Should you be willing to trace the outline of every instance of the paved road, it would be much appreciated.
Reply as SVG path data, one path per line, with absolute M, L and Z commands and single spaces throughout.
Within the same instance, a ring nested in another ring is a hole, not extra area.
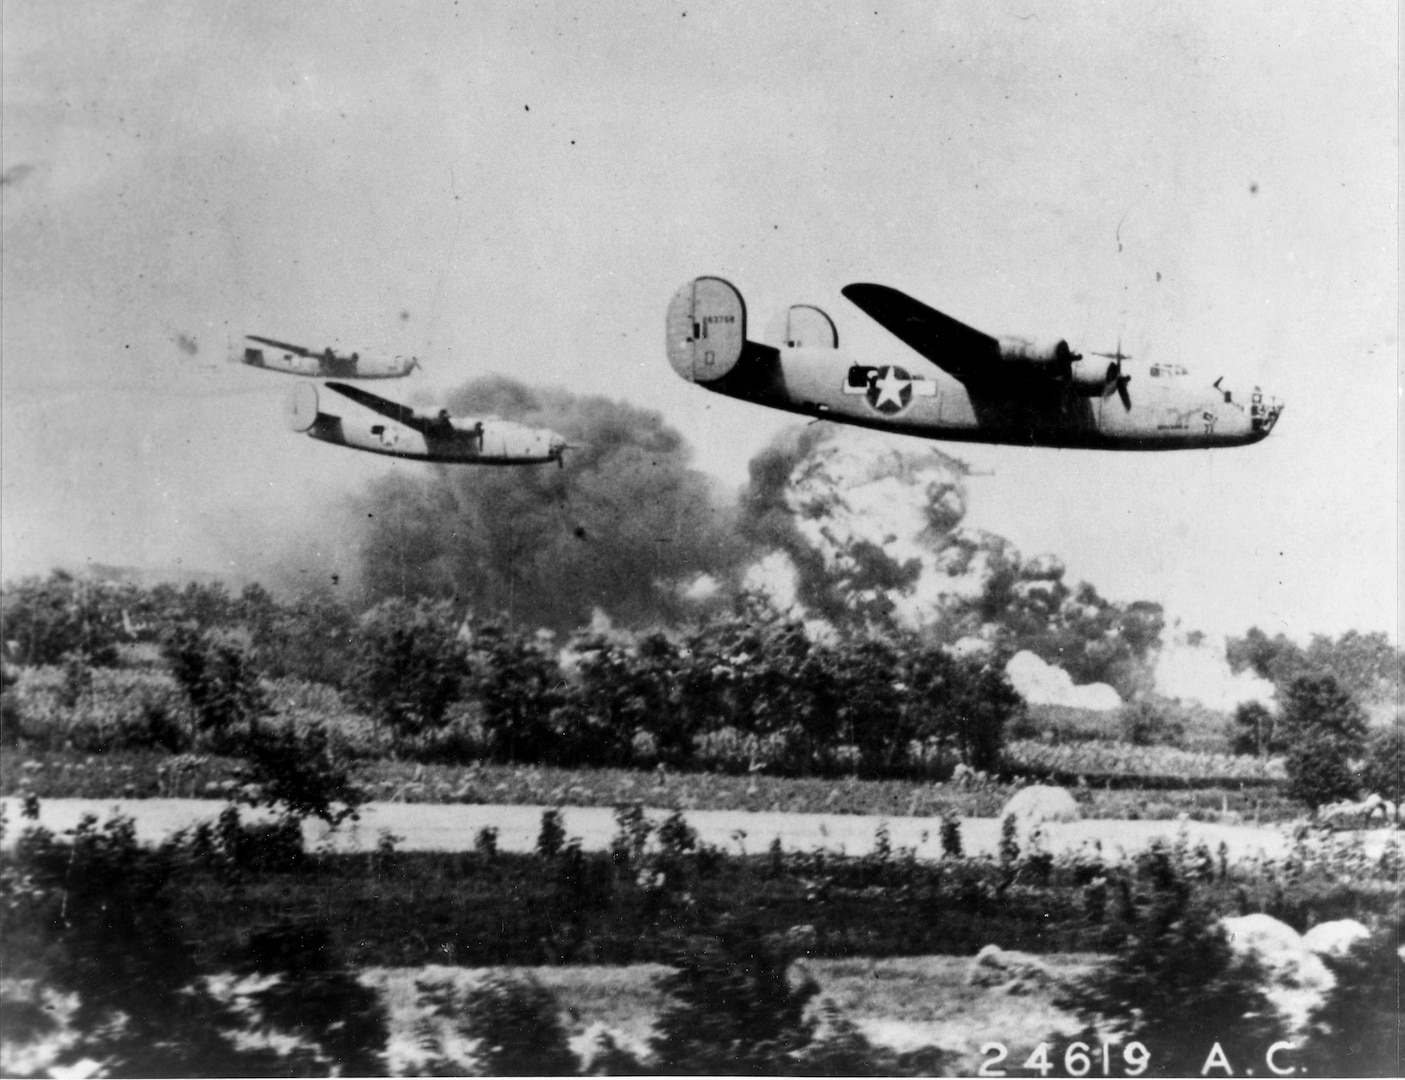
M 398 851 L 470 850 L 480 829 L 495 827 L 500 851 L 529 851 L 535 846 L 544 807 L 449 804 L 372 803 L 362 808 L 361 819 L 330 834 L 320 822 L 306 825 L 308 845 L 340 851 L 372 850 L 384 831 L 394 835 Z M 690 811 L 685 817 L 703 841 L 733 852 L 762 853 L 778 838 L 785 850 L 824 850 L 855 855 L 871 851 L 880 823 L 886 822 L 892 848 L 913 848 L 920 859 L 940 858 L 940 820 L 932 818 L 728 811 Z M 85 812 L 105 819 L 114 808 L 134 819 L 139 838 L 154 841 L 201 820 L 214 820 L 224 805 L 216 801 L 181 799 L 111 800 L 52 799 L 42 802 L 40 824 L 57 832 L 73 827 Z M 1174 821 L 1089 820 L 1044 824 L 1044 846 L 1053 853 L 1100 845 L 1106 858 L 1117 857 L 1144 849 L 1157 837 L 1173 840 L 1183 823 Z M 1259 856 L 1282 857 L 1292 845 L 1287 826 L 1228 825 L 1184 822 L 1190 843 L 1205 842 L 1214 852 L 1223 841 L 1233 861 Z M 567 807 L 562 810 L 567 837 L 579 837 L 585 850 L 604 850 L 616 831 L 612 809 Z M 966 818 L 962 820 L 962 842 L 966 854 L 995 854 L 999 848 L 1000 822 L 993 818 Z M 9 843 L 20 827 L 18 800 L 7 798 L 3 802 Z M 1377 858 L 1391 833 L 1379 829 L 1364 834 L 1368 854 Z M 656 810 L 650 814 L 658 821 L 666 812 Z

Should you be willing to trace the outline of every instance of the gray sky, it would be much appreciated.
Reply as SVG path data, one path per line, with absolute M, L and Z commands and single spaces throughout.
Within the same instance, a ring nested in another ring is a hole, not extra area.
M 3 7 L 3 572 L 7 578 L 85 561 L 222 571 L 257 558 L 290 526 L 317 532 L 333 495 L 387 472 L 413 477 L 422 468 L 301 441 L 281 427 L 280 405 L 293 379 L 234 368 L 207 369 L 247 332 L 370 352 L 419 352 L 428 371 L 391 391 L 446 390 L 490 372 L 654 407 L 688 436 L 700 466 L 730 490 L 745 480 L 747 460 L 794 419 L 707 394 L 674 378 L 663 354 L 663 310 L 676 287 L 701 272 L 723 275 L 744 292 L 758 332 L 786 304 L 815 302 L 835 316 L 845 346 L 898 358 L 903 348 L 838 295 L 850 280 L 888 282 L 987 332 L 1053 334 L 1094 349 L 1122 344 L 1140 361 L 1172 359 L 1247 387 L 1257 378 L 1289 402 L 1277 432 L 1257 448 L 1160 456 L 959 446 L 954 452 L 996 475 L 973 479 L 969 523 L 1009 536 L 1027 556 L 1050 550 L 1112 599 L 1158 599 L 1190 629 L 1288 631 L 1397 630 L 1398 18 L 1395 4 L 1220 3 L 738 4 L 708 2 L 328 4 L 5 3 Z

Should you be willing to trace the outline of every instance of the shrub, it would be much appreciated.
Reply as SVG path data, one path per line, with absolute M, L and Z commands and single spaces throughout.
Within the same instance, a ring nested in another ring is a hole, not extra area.
M 793 1073 L 800 1056 L 813 1042 L 816 1026 L 805 1010 L 818 988 L 809 977 L 792 986 L 788 973 L 793 955 L 782 939 L 764 937 L 754 929 L 732 924 L 721 927 L 717 936 L 694 938 L 673 957 L 674 971 L 657 983 L 667 999 L 656 1020 L 650 1044 L 655 1056 L 651 1064 L 663 1073 Z
M 87 669 L 90 680 L 84 692 L 73 695 L 69 673 L 58 667 L 36 667 L 22 670 L 11 692 L 14 705 L 22 719 L 22 736 L 36 747 L 54 749 L 66 747 L 84 753 L 105 753 L 126 749 L 162 749 L 177 753 L 189 748 L 193 737 L 192 711 L 183 691 L 167 672 L 100 668 Z
M 566 834 L 560 809 L 548 809 L 543 811 L 539 833 L 536 845 L 536 851 L 541 857 L 550 859 L 558 855 L 565 845 Z
M 384 1053 L 389 1027 L 376 989 L 362 984 L 334 946 L 325 927 L 310 921 L 294 921 L 253 930 L 236 971 L 240 974 L 272 979 L 244 996 L 253 1013 L 253 1027 L 296 1035 L 299 1041 L 278 1060 L 278 1075 L 329 1075 L 333 1069 L 341 1076 L 382 1076 L 388 1073 Z
M 963 850 L 960 819 L 953 813 L 947 813 L 943 815 L 940 831 L 940 841 L 944 858 L 959 859 L 963 858 Z
M 1157 1070 L 1167 1075 L 1199 1075 L 1209 1049 L 1206 1040 L 1218 1040 L 1231 1062 L 1252 1060 L 1283 1034 L 1283 1024 L 1262 990 L 1264 975 L 1256 960 L 1235 955 L 1218 920 L 1195 896 L 1194 888 L 1181 866 L 1181 852 L 1160 843 L 1137 857 L 1137 875 L 1143 891 L 1141 904 L 1130 898 L 1121 905 L 1126 937 L 1113 956 L 1095 972 L 1074 982 L 1056 1004 L 1076 1012 L 1085 1022 L 1096 1027 L 1105 1041 L 1110 1036 L 1124 1042 L 1135 1040 L 1154 1050 Z
M 1356 943 L 1343 958 L 1323 957 L 1337 982 L 1311 1017 L 1303 1071 L 1307 1074 L 1345 1076 L 1376 1076 L 1405 1075 L 1399 1019 L 1399 991 L 1405 980 L 1405 963 L 1399 954 L 1398 920 L 1392 920 L 1370 937 Z
M 240 1009 L 213 996 L 172 902 L 175 876 L 187 854 L 181 844 L 152 849 L 138 845 L 131 820 L 114 816 L 101 826 L 89 815 L 61 839 L 39 828 L 24 832 L 0 870 L 0 943 L 5 969 L 59 993 L 76 995 L 77 1005 L 69 1020 L 76 1037 L 59 1051 L 59 1066 L 94 1059 L 105 1074 L 148 1076 L 303 1075 L 339 1068 L 343 1074 L 383 1074 L 385 1031 L 373 994 L 345 970 L 322 931 L 276 927 L 255 931 L 237 971 L 278 977 L 275 982 L 248 993 Z
M 1135 746 L 1148 746 L 1160 744 L 1179 746 L 1184 739 L 1184 725 L 1167 707 L 1159 703 L 1144 698 L 1138 701 L 1123 706 L 1119 713 L 1123 739 Z
M 575 1075 L 578 1064 L 569 1047 L 556 1000 L 550 992 L 531 979 L 491 977 L 465 992 L 449 979 L 417 981 L 421 1006 L 430 1016 L 447 1022 L 463 1041 L 477 1041 L 473 1054 L 483 1075 Z M 429 1074 L 450 1075 L 463 1073 L 463 1063 L 446 1051 L 445 1043 L 434 1026 L 423 1022 L 420 1027 L 421 1045 L 430 1052 Z

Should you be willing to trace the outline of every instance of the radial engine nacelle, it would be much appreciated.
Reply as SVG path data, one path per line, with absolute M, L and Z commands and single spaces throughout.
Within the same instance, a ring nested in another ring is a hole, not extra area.
M 1003 336 L 997 338 L 1001 359 L 1007 362 L 1046 366 L 1063 371 L 1082 357 L 1074 352 L 1064 339 L 1038 339 L 1021 336 Z

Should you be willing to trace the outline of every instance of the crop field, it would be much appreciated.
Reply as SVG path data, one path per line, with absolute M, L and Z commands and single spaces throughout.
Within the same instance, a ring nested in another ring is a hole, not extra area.
M 481 764 L 463 766 L 370 760 L 360 767 L 357 783 L 376 802 L 538 806 L 612 807 L 637 800 L 666 809 L 913 817 L 928 816 L 995 817 L 1021 784 L 990 779 L 974 784 L 911 780 L 803 778 L 716 773 Z M 158 751 L 120 750 L 101 754 L 23 749 L 0 754 L 0 795 L 15 796 L 28 791 L 43 799 L 76 798 L 105 800 L 158 798 L 221 799 L 229 792 L 226 782 L 232 762 L 213 754 L 170 754 Z M 1257 771 L 1271 766 L 1254 766 L 1252 775 L 1222 778 L 1214 784 L 1181 780 L 1177 786 L 1138 787 L 1133 780 L 1109 787 L 1077 786 L 1076 779 L 1070 788 L 1086 818 L 1171 821 L 1183 814 L 1196 821 L 1282 823 L 1302 816 L 1302 809 L 1282 796 L 1279 783 Z M 1188 755 L 1170 748 L 1148 748 L 1126 756 L 1161 770 L 1209 755 Z M 1094 746 L 1066 748 L 1107 758 L 1118 752 Z

